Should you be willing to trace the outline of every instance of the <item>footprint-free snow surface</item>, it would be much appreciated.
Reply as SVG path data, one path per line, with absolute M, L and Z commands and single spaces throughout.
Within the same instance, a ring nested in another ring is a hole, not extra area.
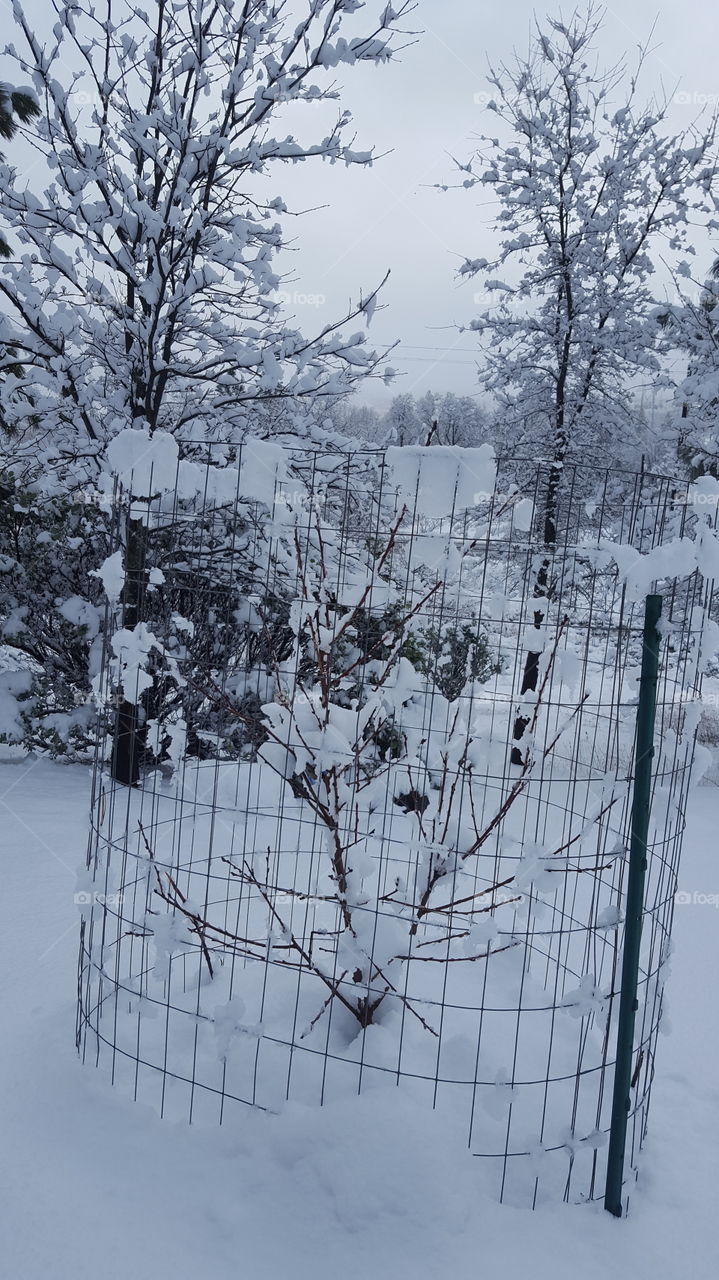
M 420 1280 L 470 1275 L 592 1280 L 616 1273 L 637 1280 L 708 1280 L 716 1274 L 716 1219 L 719 1173 L 719 990 L 715 978 L 719 953 L 719 792 L 710 786 L 693 791 L 675 924 L 675 951 L 668 991 L 667 1036 L 661 1036 L 648 1137 L 628 1219 L 617 1223 L 597 1205 L 516 1210 L 485 1199 L 476 1160 L 443 1129 L 440 1118 L 391 1086 L 319 1108 L 289 1104 L 278 1116 L 246 1111 L 219 1130 L 175 1125 L 109 1089 L 102 1076 L 77 1061 L 74 1045 L 74 1004 L 79 914 L 73 897 L 85 843 L 90 774 L 84 768 L 24 760 L 0 765 L 2 820 L 0 1123 L 2 1127 L 0 1206 L 0 1276 L 20 1280 L 195 1280 L 199 1277 L 311 1280 Z

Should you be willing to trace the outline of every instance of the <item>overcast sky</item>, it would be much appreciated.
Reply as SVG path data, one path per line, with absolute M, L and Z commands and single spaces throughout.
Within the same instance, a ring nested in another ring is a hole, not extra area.
M 483 191 L 436 191 L 431 184 L 453 180 L 451 154 L 465 160 L 472 152 L 472 134 L 496 131 L 495 117 L 485 110 L 487 60 L 497 63 L 527 49 L 533 14 L 559 13 L 559 5 L 540 7 L 528 0 L 420 0 L 412 24 L 425 30 L 394 66 L 342 70 L 343 103 L 353 111 L 360 147 L 375 145 L 378 152 L 392 151 L 371 169 L 342 169 L 338 166 L 289 171 L 284 190 L 295 203 L 325 204 L 329 207 L 296 222 L 297 252 L 292 264 L 298 278 L 286 290 L 297 295 L 294 313 L 303 328 L 339 313 L 349 296 L 377 281 L 389 267 L 393 273 L 383 295 L 388 308 L 375 318 L 369 335 L 375 340 L 400 338 L 403 348 L 391 361 L 404 375 L 389 393 L 376 383 L 362 397 L 380 406 L 399 390 L 421 394 L 430 387 L 466 393 L 476 391 L 472 337 L 455 330 L 471 316 L 476 285 L 457 286 L 454 273 L 464 257 L 490 255 L 494 240 L 490 229 L 493 210 Z M 628 0 L 619 8 L 607 7 L 599 51 L 600 60 L 609 66 L 625 53 L 631 62 L 657 22 L 644 75 L 644 97 L 663 92 L 672 99 L 671 120 L 677 131 L 691 123 L 704 106 L 719 103 L 719 6 L 715 0 L 672 0 L 659 6 L 649 0 Z
M 473 153 L 472 135 L 496 131 L 496 118 L 484 107 L 488 98 L 487 67 L 526 52 L 534 16 L 570 14 L 574 5 L 539 7 L 530 0 L 420 0 L 410 23 L 420 32 L 394 65 L 339 69 L 342 106 L 353 111 L 358 147 L 386 154 L 371 168 L 321 164 L 273 167 L 268 183 L 293 209 L 326 206 L 290 223 L 296 238 L 293 256 L 285 255 L 284 264 L 297 277 L 285 286 L 298 326 L 308 334 L 342 314 L 350 299 L 376 285 L 389 268 L 392 274 L 382 296 L 386 309 L 376 315 L 368 337 L 377 345 L 397 339 L 402 343 L 390 362 L 404 375 L 387 391 L 380 382 L 370 383 L 362 398 L 383 408 L 397 391 L 453 390 L 462 394 L 477 392 L 472 335 L 456 332 L 473 314 L 478 283 L 457 285 L 455 272 L 465 257 L 491 256 L 496 243 L 491 228 L 495 207 L 483 190 L 439 192 L 433 184 L 455 181 L 451 156 L 465 161 Z M 607 7 L 598 48 L 599 62 L 609 67 L 625 54 L 631 65 L 654 27 L 640 98 L 662 93 L 672 100 L 671 125 L 677 132 L 719 103 L 719 4 L 714 0 L 624 0 L 621 8 Z M 336 114 L 337 104 L 294 105 L 284 109 L 293 115 L 277 127 L 277 134 L 292 130 L 304 142 L 323 138 Z M 24 0 L 41 36 L 53 15 L 50 0 Z M 702 269 L 710 262 L 709 247 L 702 238 L 699 261 Z M 382 0 L 368 0 L 368 13 L 378 13 Z M 0 72 L 9 72 L 7 59 L 0 60 Z M 8 0 L 0 0 L 0 10 L 10 11 Z M 11 158 L 23 167 L 22 153 Z

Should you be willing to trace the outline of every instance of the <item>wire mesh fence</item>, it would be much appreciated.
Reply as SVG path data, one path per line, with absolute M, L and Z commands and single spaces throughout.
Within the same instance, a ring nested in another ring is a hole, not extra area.
M 221 1123 L 248 1106 L 277 1111 L 287 1099 L 318 1105 L 377 1088 L 401 1088 L 421 1107 L 437 1109 L 497 1198 L 517 1204 L 598 1198 L 603 1193 L 613 1076 L 644 596 L 656 581 L 664 598 L 657 730 L 627 1164 L 634 1170 L 646 1127 L 699 705 L 702 626 L 713 586 L 678 553 L 702 519 L 669 478 L 599 469 L 493 458 L 491 451 L 431 448 L 337 453 L 249 442 L 240 448 L 188 443 L 169 469 L 155 453 L 120 472 L 113 508 L 117 576 L 96 692 L 104 723 L 95 766 L 79 967 L 78 1045 L 116 1084 L 173 1119 Z

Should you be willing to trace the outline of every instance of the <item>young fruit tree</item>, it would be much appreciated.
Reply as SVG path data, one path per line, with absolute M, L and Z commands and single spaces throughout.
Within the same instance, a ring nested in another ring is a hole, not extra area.
M 162 900 L 199 943 L 210 980 L 223 947 L 257 967 L 269 957 L 274 968 L 301 974 L 311 992 L 305 1039 L 329 1009 L 349 1013 L 349 1039 L 398 1006 L 437 1040 L 436 1008 L 408 988 L 409 972 L 436 965 L 468 968 L 521 944 L 517 938 L 498 934 L 493 912 L 511 918 L 528 879 L 540 875 L 533 857 L 500 878 L 495 855 L 487 884 L 478 871 L 508 821 L 524 804 L 533 783 L 577 718 L 589 694 L 582 690 L 561 726 L 553 725 L 545 703 L 564 633 L 542 657 L 541 677 L 522 771 L 500 796 L 481 777 L 493 746 L 480 688 L 503 670 L 494 644 L 468 611 L 478 581 L 488 573 L 480 541 L 460 535 L 439 513 L 473 501 L 475 485 L 491 491 L 495 474 L 492 450 L 399 446 L 386 450 L 382 462 L 356 460 L 351 492 L 367 487 L 361 522 L 352 527 L 347 492 L 327 493 L 322 515 L 293 493 L 278 534 L 294 562 L 296 581 L 285 654 L 275 665 L 274 699 L 263 706 L 263 735 L 253 761 L 240 763 L 240 772 L 255 771 L 263 815 L 249 845 L 222 829 L 233 892 L 250 905 L 237 932 L 179 887 L 174 871 L 162 870 L 162 853 L 147 841 L 149 892 Z M 205 690 L 209 702 L 230 721 L 243 714 L 225 680 Z M 561 836 L 542 860 L 542 874 L 571 876 L 575 868 L 562 857 L 567 841 Z M 423 514 L 413 511 L 417 478 L 432 474 L 433 494 L 421 498 Z M 511 520 L 514 502 L 494 508 L 495 530 Z M 382 524 L 383 535 L 366 538 L 367 510 Z M 615 805 L 615 795 L 597 804 L 597 822 Z M 236 777 L 235 766 L 220 766 L 216 778 Z M 280 824 L 272 835 L 266 816 Z
M 154 0 L 145 9 L 127 0 L 99 12 L 94 5 L 55 0 L 56 25 L 38 36 L 19 1 L 12 6 L 19 41 L 6 50 L 33 85 L 42 107 L 31 175 L 0 165 L 0 202 L 12 255 L 2 264 L 0 340 L 13 355 L 5 361 L 0 400 L 8 447 L 4 466 L 37 493 L 71 492 L 94 485 L 109 441 L 128 428 L 151 438 L 159 429 L 179 439 L 238 441 L 249 427 L 252 405 L 270 400 L 297 403 L 349 392 L 359 379 L 378 371 L 382 355 L 368 349 L 363 330 L 377 306 L 377 287 L 366 293 L 340 318 L 305 336 L 283 315 L 277 259 L 286 242 L 287 207 L 272 182 L 280 166 L 315 161 L 363 166 L 373 163 L 373 151 L 354 148 L 349 111 L 333 108 L 335 67 L 389 62 L 412 4 L 368 6 L 358 0 L 304 0 L 291 11 L 276 0 L 186 4 Z M 126 538 L 124 627 L 135 627 L 145 562 L 145 526 L 136 519 Z M 126 703 L 119 739 L 132 738 L 135 711 Z M 138 769 L 131 752 L 118 769 L 132 782 Z M 299 137 L 288 131 L 289 118 L 296 119 Z
M 498 136 L 482 138 L 476 156 L 462 168 L 464 188 L 488 190 L 498 202 L 495 229 L 501 238 L 496 259 L 466 259 L 459 273 L 467 279 L 480 277 L 492 302 L 470 323 L 484 349 L 480 378 L 496 400 L 505 424 L 505 448 L 512 450 L 530 430 L 535 448 L 549 460 L 548 480 L 538 514 L 545 553 L 536 567 L 534 628 L 542 628 L 552 594 L 551 558 L 558 541 L 559 498 L 564 464 L 610 445 L 613 459 L 631 454 L 634 425 L 630 389 L 633 379 L 661 376 L 662 331 L 656 324 L 652 282 L 655 266 L 651 250 L 677 254 L 686 245 L 691 214 L 706 207 L 715 171 L 711 157 L 716 122 L 676 137 L 667 132 L 667 103 L 643 105 L 637 101 L 637 72 L 629 76 L 623 63 L 606 72 L 596 69 L 593 48 L 602 20 L 592 6 L 567 22 L 549 19 L 537 31 L 528 54 L 490 73 L 496 97 L 488 106 L 498 121 Z M 528 649 L 521 693 L 537 690 L 537 654 Z M 528 721 L 520 714 L 514 729 L 519 742 Z M 512 759 L 520 765 L 522 752 L 516 744 Z

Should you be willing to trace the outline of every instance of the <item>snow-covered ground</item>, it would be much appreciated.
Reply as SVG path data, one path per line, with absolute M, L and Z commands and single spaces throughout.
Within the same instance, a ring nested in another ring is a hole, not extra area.
M 391 1089 L 318 1110 L 292 1105 L 279 1117 L 247 1112 L 240 1124 L 214 1131 L 176 1127 L 108 1090 L 99 1074 L 77 1063 L 73 1036 L 78 917 L 72 894 L 84 850 L 89 771 L 42 761 L 0 763 L 1 878 L 0 957 L 2 1048 L 0 1055 L 0 1275 L 17 1280 L 195 1280 L 199 1277 L 311 1280 L 426 1280 L 470 1275 L 592 1280 L 615 1273 L 636 1280 L 707 1280 L 717 1274 L 716 1188 L 719 1183 L 719 905 L 719 791 L 711 786 L 694 791 L 680 883 L 685 901 L 676 909 L 674 966 L 668 992 L 672 1034 L 660 1040 L 648 1141 L 628 1220 L 614 1221 L 597 1206 L 544 1208 L 532 1214 L 482 1199 L 476 1161 L 446 1140 L 437 1116 L 416 1109 L 408 1099 Z

